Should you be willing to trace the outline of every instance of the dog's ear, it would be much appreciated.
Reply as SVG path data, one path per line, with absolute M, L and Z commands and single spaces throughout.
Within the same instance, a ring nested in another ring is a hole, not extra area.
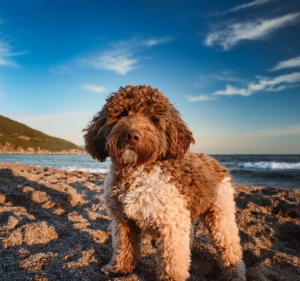
M 166 136 L 168 145 L 167 150 L 165 154 L 165 158 L 174 158 L 179 157 L 186 153 L 190 145 L 195 143 L 192 133 L 181 118 L 179 113 L 171 104 L 168 120 L 166 126 Z
M 106 146 L 106 138 L 110 131 L 109 126 L 106 125 L 107 116 L 108 116 L 106 107 L 104 106 L 102 110 L 96 115 L 87 127 L 82 131 L 86 133 L 84 134 L 85 146 L 85 150 L 94 158 L 95 158 L 101 162 L 104 162 L 109 155 Z

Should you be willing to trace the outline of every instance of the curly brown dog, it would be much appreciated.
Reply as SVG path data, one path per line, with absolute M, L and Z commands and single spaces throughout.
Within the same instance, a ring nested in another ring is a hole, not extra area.
M 104 197 L 108 212 L 112 219 L 113 231 L 112 239 L 113 255 L 110 263 L 101 269 L 105 274 L 118 273 L 129 274 L 136 267 L 140 257 L 141 232 L 150 233 L 157 242 L 157 272 L 161 280 L 169 280 L 180 281 L 188 279 L 191 260 L 190 255 L 190 247 L 193 237 L 195 220 L 199 217 L 209 231 L 212 244 L 216 247 L 221 265 L 226 276 L 231 280 L 245 280 L 245 269 L 235 217 L 234 191 L 229 173 L 215 160 L 207 155 L 187 152 L 190 144 L 194 142 L 192 134 L 180 117 L 179 113 L 162 93 L 150 86 L 126 86 L 108 97 L 107 102 L 85 130 L 85 150 L 101 162 L 110 156 L 112 164 L 104 184 L 105 188 Z

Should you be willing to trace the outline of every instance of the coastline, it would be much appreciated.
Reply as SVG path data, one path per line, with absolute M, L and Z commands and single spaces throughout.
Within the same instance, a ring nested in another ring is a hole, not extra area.
M 151 245 L 149 236 L 143 239 L 142 250 L 142 260 L 133 274 L 126 276 L 107 277 L 100 273 L 100 268 L 109 262 L 112 253 L 110 219 L 106 214 L 103 199 L 103 185 L 104 175 L 74 171 L 70 172 L 55 169 L 0 162 L 0 255 L 1 261 L 0 268 L 3 280 L 155 280 L 155 250 Z M 236 192 L 237 218 L 247 271 L 247 280 L 299 280 L 300 272 L 300 190 L 287 190 L 241 185 L 237 185 Z M 206 237 L 207 232 L 199 222 L 195 229 L 195 239 L 193 243 L 190 273 L 190 280 L 220 280 L 222 276 L 221 271 L 216 259 L 216 253 Z
M 35 154 L 42 155 L 52 155 L 50 154 L 57 155 L 73 155 L 84 154 L 88 154 L 83 150 L 78 150 L 74 149 L 70 150 L 54 151 L 54 152 L 47 150 L 39 149 L 41 150 L 36 150 L 32 149 L 28 150 L 20 149 L 21 150 L 17 150 L 9 151 L 11 150 L 5 151 L 6 150 L 1 151 L 0 149 L 0 154 L 24 154 L 31 155 L 29 154 L 37 155 Z

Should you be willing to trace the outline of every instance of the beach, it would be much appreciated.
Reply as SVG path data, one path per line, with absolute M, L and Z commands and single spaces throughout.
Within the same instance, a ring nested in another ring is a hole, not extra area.
M 82 171 L 67 171 L 44 167 L 30 166 L 14 163 L 0 163 L 0 276 L 0 280 L 126 280 L 156 280 L 155 269 L 155 248 L 151 247 L 151 237 L 144 237 L 141 248 L 142 258 L 138 266 L 131 275 L 108 277 L 102 274 L 100 270 L 102 266 L 109 262 L 112 254 L 110 219 L 107 214 L 103 200 L 103 183 L 105 176 L 99 173 L 89 173 Z M 247 269 L 247 280 L 300 280 L 300 190 L 250 186 L 237 183 L 235 195 L 237 210 L 236 218 L 239 227 L 244 259 Z M 198 221 L 195 231 L 191 257 L 190 280 L 222 280 L 222 273 L 217 261 L 216 252 L 209 242 L 206 229 Z

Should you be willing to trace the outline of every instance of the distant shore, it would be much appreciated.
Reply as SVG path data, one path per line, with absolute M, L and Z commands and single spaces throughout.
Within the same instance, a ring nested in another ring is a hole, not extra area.
M 100 268 L 109 262 L 112 252 L 110 219 L 106 213 L 103 198 L 103 187 L 104 175 L 74 171 L 70 172 L 49 168 L 9 163 L 0 163 L 0 270 L 3 280 L 119 280 L 131 281 L 144 280 L 155 280 L 155 248 L 153 248 L 149 237 L 144 237 L 141 249 L 141 261 L 133 273 L 128 276 L 119 275 L 113 278 L 101 274 Z M 287 190 L 237 185 L 236 190 L 237 219 L 245 263 L 247 268 L 247 280 L 299 280 L 300 272 L 300 190 Z M 216 258 L 216 252 L 207 239 L 207 232 L 200 222 L 196 225 L 191 257 L 190 280 L 222 280 L 222 274 Z
M 87 153 L 83 150 L 77 149 L 66 150 L 58 151 L 52 151 L 41 149 L 38 150 L 29 148 L 30 149 L 20 149 L 22 148 L 15 150 L 7 150 L 3 149 L 2 151 L 0 148 L 0 154 L 48 154 L 54 154 L 59 155 L 68 154 L 72 154 L 76 155 L 81 154 L 85 154 Z

